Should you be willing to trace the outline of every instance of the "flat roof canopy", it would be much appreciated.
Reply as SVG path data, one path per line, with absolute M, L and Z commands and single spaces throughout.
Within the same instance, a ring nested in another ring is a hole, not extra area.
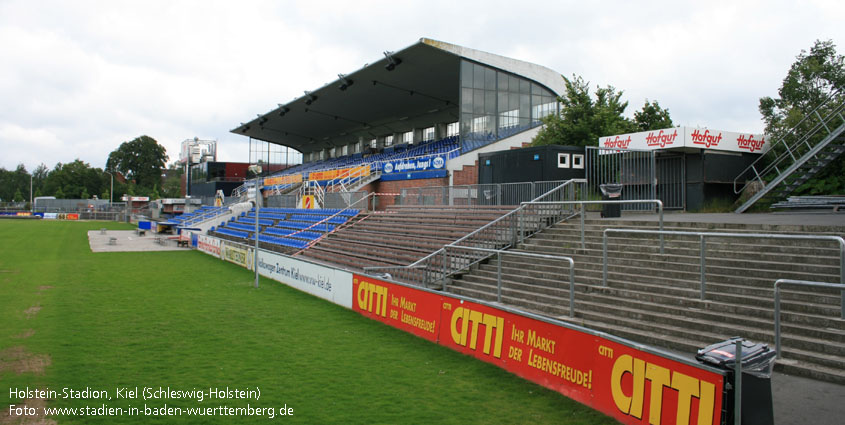
M 428 127 L 436 123 L 451 123 L 459 120 L 460 66 L 462 58 L 481 63 L 537 81 L 556 93 L 562 93 L 563 81 L 559 74 L 540 66 L 492 54 L 424 38 L 409 47 L 394 53 L 387 52 L 383 58 L 320 88 L 262 115 L 232 130 L 233 133 L 285 146 L 307 153 L 358 142 L 358 136 L 366 139 Z

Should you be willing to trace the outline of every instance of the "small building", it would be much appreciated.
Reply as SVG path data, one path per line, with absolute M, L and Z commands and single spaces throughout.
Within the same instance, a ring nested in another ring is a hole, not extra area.
M 478 184 L 484 184 L 567 180 L 585 177 L 585 147 L 580 147 L 553 145 L 506 150 L 479 154 Z
M 734 182 L 759 155 L 770 149 L 770 142 L 764 134 L 742 133 L 704 128 L 677 127 L 650 131 L 601 137 L 596 148 L 587 148 L 587 178 L 591 187 L 606 183 L 623 183 L 623 199 L 659 198 L 667 209 L 697 210 L 714 200 L 735 201 L 738 196 L 734 190 Z

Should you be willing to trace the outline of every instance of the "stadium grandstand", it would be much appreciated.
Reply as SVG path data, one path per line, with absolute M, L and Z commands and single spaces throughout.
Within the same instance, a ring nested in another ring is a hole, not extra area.
M 560 74 L 541 66 L 439 41 L 424 38 L 403 50 L 383 53 L 385 57 L 349 74 L 339 74 L 338 79 L 274 109 L 232 130 L 253 140 L 292 148 L 302 153 L 303 164 L 266 177 L 263 183 L 265 196 L 296 193 L 300 197 L 314 194 L 317 206 L 321 206 L 321 193 L 343 191 L 362 191 L 393 194 L 403 187 L 416 186 L 442 186 L 477 183 L 477 154 L 524 146 L 534 137 L 544 116 L 558 112 L 557 96 L 565 89 Z M 236 191 L 239 196 L 248 185 Z
M 845 226 L 813 218 L 795 223 L 783 218 L 761 222 L 712 218 L 707 223 L 684 219 L 682 213 L 664 223 L 663 204 L 654 191 L 638 193 L 634 199 L 598 201 L 588 190 L 590 157 L 577 153 L 579 164 L 587 163 L 585 179 L 479 184 L 479 155 L 524 147 L 538 132 L 543 116 L 560 112 L 556 97 L 564 91 L 562 75 L 544 67 L 426 38 L 383 57 L 231 130 L 251 141 L 287 147 L 302 153 L 304 163 L 278 171 L 265 172 L 237 188 L 223 208 L 205 208 L 179 220 L 199 232 L 198 249 L 287 284 L 430 339 L 418 327 L 431 328 L 434 341 L 495 364 L 590 405 L 626 423 L 642 423 L 620 377 L 643 372 L 646 363 L 631 356 L 644 355 L 659 362 L 672 361 L 666 370 L 703 374 L 696 407 L 700 423 L 726 423 L 732 406 L 728 400 L 729 374 L 701 364 L 692 358 L 697 349 L 738 335 L 778 347 L 778 371 L 841 384 L 845 382 L 845 333 L 842 284 L 845 279 Z M 542 338 L 530 330 L 528 346 L 515 325 L 507 325 L 508 362 L 474 353 L 477 335 L 484 335 L 484 354 L 488 356 L 492 337 L 502 335 L 502 322 L 490 313 L 495 308 L 502 317 L 512 313 L 558 327 Z M 530 376 L 583 360 L 604 376 L 589 385 L 621 385 L 582 393 L 581 382 L 569 387 L 546 375 Z M 401 323 L 389 321 L 386 302 L 387 289 L 431 301 L 423 310 L 432 314 L 430 322 L 412 317 L 416 304 L 402 312 Z M 654 156 L 612 158 L 603 151 L 594 157 L 626 167 L 631 180 L 655 186 L 658 178 L 631 169 L 636 160 L 654 164 Z M 645 215 L 619 217 L 620 205 L 635 206 Z M 690 414 L 689 405 L 670 397 L 664 400 L 678 405 L 678 418 Z M 785 285 L 803 285 L 772 294 L 774 281 L 786 279 Z M 588 334 L 592 349 L 570 334 Z M 473 323 L 470 349 L 466 343 L 468 324 Z M 555 353 L 554 338 L 568 349 Z M 559 359 L 550 363 L 538 353 Z M 705 401 L 705 390 L 717 393 Z

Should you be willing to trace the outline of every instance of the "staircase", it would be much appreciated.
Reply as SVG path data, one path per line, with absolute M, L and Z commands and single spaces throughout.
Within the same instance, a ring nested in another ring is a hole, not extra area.
M 654 222 L 587 219 L 586 224 L 586 249 L 581 249 L 579 221 L 560 223 L 526 240 L 517 251 L 570 256 L 575 260 L 575 318 L 569 318 L 569 270 L 566 264 L 509 255 L 502 256 L 502 302 L 511 305 L 640 342 L 688 354 L 715 342 L 738 336 L 774 345 L 773 283 L 781 278 L 839 283 L 839 247 L 827 242 L 756 239 L 708 238 L 706 264 L 706 298 L 700 300 L 699 237 L 667 236 L 664 256 L 660 254 L 656 235 L 618 234 L 609 238 L 608 286 L 602 285 L 602 230 L 606 228 L 657 228 Z M 782 355 L 775 368 L 788 373 L 845 384 L 845 321 L 840 319 L 840 293 L 836 291 L 790 287 L 781 295 Z M 692 223 L 666 225 L 666 230 L 843 235 L 845 227 L 749 225 Z M 489 301 L 496 301 L 496 261 L 474 266 L 468 273 L 454 279 L 448 288 L 449 292 Z
M 766 195 L 775 200 L 782 200 L 845 152 L 845 97 L 845 93 L 838 91 L 824 101 L 781 138 L 774 141 L 769 149 L 734 179 L 734 192 L 739 194 L 752 183 L 762 187 L 734 212 L 742 213 Z
M 470 233 L 512 210 L 514 206 L 408 206 L 395 205 L 388 207 L 385 213 L 373 214 L 360 219 L 352 225 L 329 235 L 302 252 L 303 256 L 322 262 L 341 266 L 351 270 L 361 272 L 366 267 L 406 266 L 438 250 L 442 247 Z

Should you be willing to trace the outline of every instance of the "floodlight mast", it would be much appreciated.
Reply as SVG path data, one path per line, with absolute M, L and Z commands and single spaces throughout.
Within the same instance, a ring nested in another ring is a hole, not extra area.
M 247 169 L 251 172 L 255 174 L 255 181 L 254 185 L 255 195 L 255 231 L 254 235 L 255 239 L 253 269 L 254 267 L 255 276 L 254 287 L 259 288 L 259 274 L 258 261 L 259 239 L 259 202 L 260 190 L 259 185 L 262 168 L 260 165 L 252 165 Z

